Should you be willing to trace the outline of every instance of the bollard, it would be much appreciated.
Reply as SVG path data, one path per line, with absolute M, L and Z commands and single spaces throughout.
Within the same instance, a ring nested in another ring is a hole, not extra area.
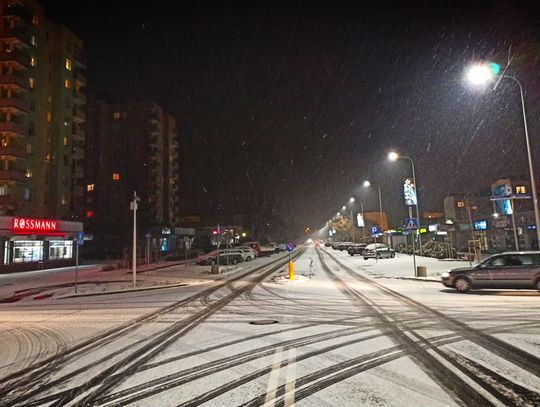
M 292 261 L 290 261 L 288 262 L 289 280 L 294 280 L 294 265 Z
M 417 266 L 417 276 L 420 277 L 427 277 L 427 267 L 423 266 Z

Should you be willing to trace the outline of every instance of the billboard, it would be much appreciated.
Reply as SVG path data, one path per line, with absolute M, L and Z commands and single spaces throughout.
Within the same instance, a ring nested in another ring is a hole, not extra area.
M 486 230 L 488 229 L 487 222 L 486 220 L 480 220 L 474 222 L 474 229 L 477 230 Z
M 406 178 L 405 177 L 403 186 L 405 205 L 408 206 L 416 206 L 417 204 L 417 200 L 416 187 L 413 179 L 411 178 Z
M 512 205 L 510 199 L 500 199 L 508 196 L 509 198 L 512 194 L 511 183 L 509 179 L 501 179 L 493 183 L 491 187 L 492 197 L 495 203 L 496 212 L 504 215 L 508 215 L 512 214 Z
M 358 227 L 363 227 L 361 228 L 365 227 L 364 219 L 362 215 L 362 214 L 359 213 L 357 216 L 357 223 Z

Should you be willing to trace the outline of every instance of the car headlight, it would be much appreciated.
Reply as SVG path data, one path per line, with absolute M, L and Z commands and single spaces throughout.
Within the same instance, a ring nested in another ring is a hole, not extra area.
M 447 271 L 446 271 L 441 274 L 441 278 L 445 279 L 450 277 L 450 273 Z

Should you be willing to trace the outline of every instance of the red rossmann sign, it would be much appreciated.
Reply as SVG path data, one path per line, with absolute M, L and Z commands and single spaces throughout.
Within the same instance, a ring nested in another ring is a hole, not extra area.
M 18 232 L 54 232 L 58 230 L 58 220 L 49 220 L 26 218 L 14 218 L 13 225 L 13 231 Z

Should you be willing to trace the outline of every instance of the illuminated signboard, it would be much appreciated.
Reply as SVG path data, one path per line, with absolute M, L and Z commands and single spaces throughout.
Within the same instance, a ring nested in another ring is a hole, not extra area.
M 403 187 L 405 204 L 407 206 L 416 206 L 417 204 L 417 200 L 416 187 L 412 178 L 405 178 L 404 181 Z
M 58 221 L 56 220 L 35 219 L 29 218 L 19 218 L 15 217 L 13 223 L 13 231 L 21 233 L 29 233 L 56 232 L 58 229 Z

